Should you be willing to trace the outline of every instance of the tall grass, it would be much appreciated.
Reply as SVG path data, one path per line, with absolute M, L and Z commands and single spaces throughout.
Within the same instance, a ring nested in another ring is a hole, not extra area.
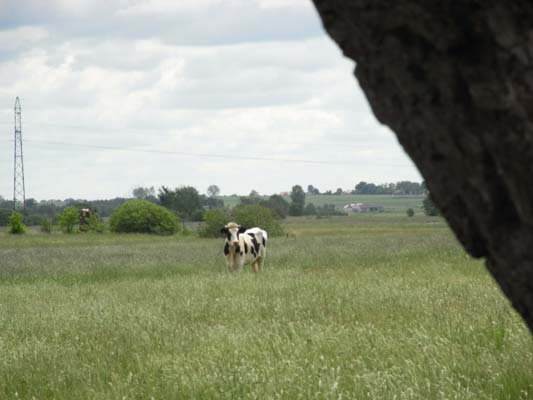
M 270 240 L 264 274 L 255 275 L 249 272 L 233 275 L 225 273 L 221 240 L 135 235 L 30 235 L 26 237 L 0 236 L 0 398 L 73 399 L 291 398 L 312 399 L 533 399 L 533 344 L 527 330 L 480 263 L 466 256 L 441 220 L 425 218 L 366 218 L 296 219 L 288 220 L 289 237 Z

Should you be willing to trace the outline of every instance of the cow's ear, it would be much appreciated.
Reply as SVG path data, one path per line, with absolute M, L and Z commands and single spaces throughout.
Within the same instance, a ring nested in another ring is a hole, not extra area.
M 221 234 L 227 234 L 228 231 L 226 227 L 220 229 Z
M 240 226 L 238 230 L 239 233 L 244 233 L 247 229 L 246 227 L 242 226 Z

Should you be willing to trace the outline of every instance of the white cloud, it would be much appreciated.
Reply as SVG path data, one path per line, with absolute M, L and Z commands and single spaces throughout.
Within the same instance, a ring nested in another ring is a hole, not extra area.
M 26 156 L 27 191 L 29 197 L 45 198 L 126 196 L 137 185 L 192 185 L 203 191 L 209 184 L 216 183 L 227 193 L 249 193 L 253 188 L 265 194 L 282 191 L 295 184 L 313 184 L 324 190 L 339 187 L 352 188 L 358 179 L 379 182 L 420 178 L 397 144 L 393 134 L 376 122 L 352 74 L 353 66 L 321 31 L 320 23 L 309 2 L 297 0 L 112 1 L 102 2 L 64 0 L 47 2 L 20 1 L 13 18 L 20 26 L 7 26 L 7 18 L 0 12 L 0 43 L 12 44 L 12 37 L 20 36 L 21 40 L 9 48 L 0 46 L 0 131 L 3 151 L 0 155 L 0 168 L 6 172 L 0 183 L 0 194 L 6 196 L 11 190 L 12 151 L 5 145 L 12 135 L 13 103 L 16 96 L 21 96 Z M 293 159 L 326 162 L 322 164 L 288 162 Z M 15 10 L 13 1 L 4 2 L 7 8 Z M 72 146 L 69 142 L 90 147 Z

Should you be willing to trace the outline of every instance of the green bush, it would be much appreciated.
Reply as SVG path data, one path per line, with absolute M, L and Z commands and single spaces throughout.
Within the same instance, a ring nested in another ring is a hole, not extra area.
M 413 217 L 415 213 L 413 209 L 412 208 L 408 208 L 410 209 L 407 209 L 406 213 L 408 217 Z
M 97 215 L 98 214 L 92 213 L 88 220 L 88 224 L 89 230 L 95 232 L 100 233 L 104 233 L 105 231 L 105 225 L 104 221 Z
M 64 209 L 64 210 L 58 217 L 59 223 L 64 233 L 68 233 L 69 234 L 74 233 L 75 229 L 75 225 L 79 223 L 79 212 L 77 208 L 73 207 L 69 207 Z
M 45 218 L 42 218 L 41 223 L 41 232 L 46 233 L 51 233 L 52 231 L 52 223 L 49 219 Z
M 204 222 L 199 226 L 198 233 L 200 237 L 220 237 L 220 229 L 225 225 L 231 220 L 231 213 L 226 208 L 220 208 L 216 209 L 209 210 L 204 213 Z
M 234 208 L 232 214 L 232 219 L 239 224 L 248 228 L 257 227 L 266 230 L 269 236 L 279 236 L 283 234 L 283 229 L 275 214 L 271 209 L 258 205 L 241 205 Z
M 432 200 L 430 195 L 429 194 L 424 198 L 422 207 L 424 211 L 424 213 L 428 216 L 437 216 L 441 215 L 439 210 L 434 204 Z
M 87 219 L 85 223 L 80 223 L 80 224 L 79 228 L 81 232 L 92 232 L 103 233 L 105 230 L 105 224 L 103 220 L 96 213 L 92 212 Z
M 145 200 L 128 200 L 117 208 L 110 217 L 110 225 L 111 231 L 121 233 L 147 233 L 163 235 L 168 235 L 176 233 L 179 228 L 178 218 L 172 213 L 165 208 L 157 205 Z
M 17 212 L 18 211 L 13 211 L 9 219 L 9 228 L 8 232 L 12 234 L 23 234 L 26 232 L 26 228 L 23 223 L 23 215 Z
M 198 233 L 200 237 L 220 237 L 220 229 L 230 221 L 234 221 L 248 228 L 257 227 L 266 230 L 269 236 L 278 236 L 283 234 L 283 229 L 279 222 L 279 218 L 274 211 L 268 208 L 255 204 L 257 205 L 237 205 L 231 212 L 227 209 L 217 209 L 209 210 L 204 213 L 204 221 L 200 226 Z

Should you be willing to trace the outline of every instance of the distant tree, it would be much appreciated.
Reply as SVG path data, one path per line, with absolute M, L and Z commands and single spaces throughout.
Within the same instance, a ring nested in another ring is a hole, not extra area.
M 337 195 L 342 195 L 343 193 L 343 192 L 342 188 L 337 188 L 337 189 L 334 194 Z
M 408 208 L 406 212 L 407 216 L 409 217 L 413 217 L 415 213 L 413 209 L 412 208 Z
M 91 201 L 92 208 L 95 208 L 98 212 L 99 216 L 103 218 L 108 217 L 113 213 L 115 209 L 129 199 L 117 197 L 112 199 L 104 200 L 95 200 Z M 146 199 L 156 203 L 158 202 L 157 197 Z
M 376 185 L 372 183 L 369 183 L 362 181 L 355 186 L 355 193 L 358 194 L 376 194 L 376 193 L 378 189 Z
M 290 204 L 280 195 L 272 195 L 266 200 L 262 200 L 259 204 L 263 206 L 272 210 L 278 218 L 286 218 L 289 213 Z
M 315 187 L 312 185 L 308 185 L 307 188 L 307 194 L 312 195 L 319 195 L 320 193 L 319 189 Z
M 328 195 L 332 195 L 333 194 L 331 190 L 328 190 L 326 191 L 322 194 Z
M 172 190 L 164 186 L 163 186 L 159 189 L 158 193 L 158 197 L 160 204 L 164 207 L 168 209 L 175 210 L 175 191 Z
M 58 217 L 60 226 L 64 232 L 69 234 L 74 233 L 74 229 L 76 224 L 78 224 L 79 220 L 79 210 L 75 207 L 67 207 Z
M 292 189 L 290 196 L 291 198 L 291 202 L 289 212 L 290 215 L 295 216 L 299 216 L 303 215 L 305 204 L 305 193 L 300 185 L 294 185 Z
M 394 183 L 383 183 L 385 184 L 380 184 L 376 186 L 376 190 L 375 194 L 394 194 L 396 190 L 396 184 Z
M 278 218 L 275 216 L 273 211 L 265 207 L 258 205 L 237 205 L 232 211 L 232 219 L 236 222 L 248 228 L 255 227 L 259 227 L 267 231 L 269 236 L 278 236 L 284 233 Z
M 0 226 L 7 226 L 9 223 L 9 219 L 11 215 L 11 210 L 10 210 L 6 208 L 2 208 L 1 210 L 0 208 Z
M 174 190 L 170 196 L 172 200 L 171 201 L 171 207 L 167 207 L 177 212 L 180 217 L 184 220 L 193 220 L 193 215 L 198 215 L 197 212 L 202 209 L 201 199 L 199 193 L 194 187 L 188 186 L 183 186 Z M 164 204 L 161 201 L 162 206 Z
M 429 216 L 436 216 L 440 215 L 440 211 L 438 209 L 434 204 L 429 193 L 428 193 L 425 198 L 424 198 L 422 207 L 424 211 L 425 214 Z
M 14 205 L 12 200 L 8 200 L 4 199 L 0 201 L 0 208 L 2 209 L 6 209 L 11 211 L 13 209 Z
M 396 183 L 396 191 L 400 193 L 400 194 L 409 195 L 418 195 L 423 193 L 423 190 L 421 184 L 416 182 L 406 181 L 401 181 Z
M 138 199 L 143 199 L 156 198 L 156 192 L 154 187 L 140 187 L 140 186 L 133 189 L 133 196 Z
M 216 185 L 211 185 L 207 188 L 207 192 L 208 196 L 213 197 L 218 196 L 220 193 L 220 188 Z
M 242 196 L 239 198 L 241 206 L 242 205 L 255 205 L 259 204 L 262 200 L 261 196 L 259 194 L 256 190 L 252 190 L 248 196 Z
M 36 200 L 33 198 L 29 198 L 25 200 L 25 206 L 27 210 L 32 210 L 36 208 L 38 204 Z
M 202 206 L 208 209 L 212 209 L 223 208 L 224 206 L 224 201 L 221 199 L 214 196 L 207 196 L 201 195 L 201 200 Z
M 316 215 L 317 211 L 317 210 L 314 204 L 312 203 L 307 203 L 304 209 L 304 215 Z

